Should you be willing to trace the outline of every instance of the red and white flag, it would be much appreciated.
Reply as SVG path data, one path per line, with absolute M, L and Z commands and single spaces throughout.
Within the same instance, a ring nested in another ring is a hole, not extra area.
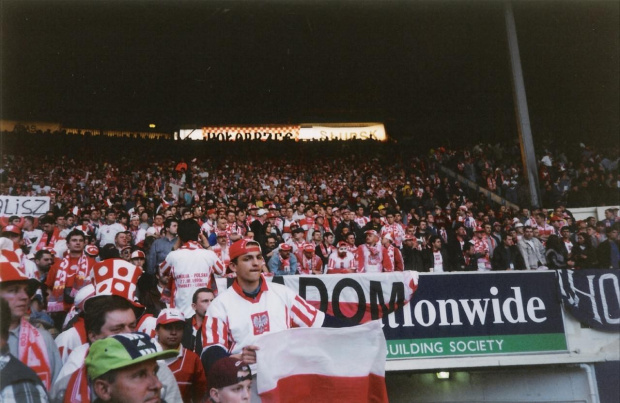
M 264 335 L 255 343 L 261 348 L 257 352 L 257 389 L 263 402 L 269 403 L 302 402 L 337 402 L 341 403 L 388 402 L 385 380 L 385 367 L 387 348 L 381 320 L 375 320 L 359 326 L 342 328 L 296 328 Z

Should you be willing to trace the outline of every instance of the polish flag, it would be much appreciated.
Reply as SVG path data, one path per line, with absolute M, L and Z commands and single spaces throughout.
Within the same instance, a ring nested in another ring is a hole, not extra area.
M 371 402 L 375 403 L 388 402 L 385 380 L 385 368 L 387 349 L 381 321 L 375 320 L 359 326 L 342 328 L 296 328 L 274 333 L 267 334 L 259 338 L 256 344 L 261 348 L 257 352 L 257 389 L 263 402 L 269 403 L 300 402 L 335 402 L 352 403 Z

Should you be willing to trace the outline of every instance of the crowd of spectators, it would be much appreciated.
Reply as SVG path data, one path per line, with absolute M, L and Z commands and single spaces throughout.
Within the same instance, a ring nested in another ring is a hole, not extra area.
M 7 291 L 5 273 L 0 278 L 0 293 L 28 294 L 31 323 L 57 334 L 58 354 L 48 353 L 66 365 L 71 350 L 86 342 L 90 334 L 75 324 L 83 317 L 80 291 L 88 287 L 93 266 L 99 262 L 129 262 L 140 270 L 124 276 L 136 283 L 135 297 L 152 319 L 151 328 L 142 323 L 156 337 L 165 337 L 171 349 L 179 346 L 169 332 L 186 331 L 188 350 L 200 352 L 197 329 L 206 315 L 199 298 L 213 299 L 213 293 L 204 287 L 184 296 L 184 325 L 168 321 L 170 301 L 181 294 L 168 268 L 173 251 L 202 249 L 214 252 L 205 258 L 216 277 L 235 277 L 230 268 L 229 246 L 240 239 L 254 239 L 260 244 L 265 261 L 263 275 L 310 275 L 340 273 L 372 273 L 408 270 L 423 272 L 620 268 L 617 207 L 605 209 L 605 219 L 574 220 L 570 207 L 618 204 L 618 149 L 599 151 L 581 144 L 565 152 L 548 144 L 540 158 L 539 176 L 544 208 L 530 208 L 517 145 L 477 145 L 465 150 L 442 147 L 419 151 L 409 144 L 353 142 L 265 142 L 231 143 L 69 136 L 56 133 L 2 133 L 2 169 L 0 173 L 0 194 L 25 197 L 50 196 L 50 210 L 41 217 L 7 217 L 0 240 L 4 260 L 15 259 L 22 276 L 40 281 L 38 285 Z M 493 201 L 442 172 L 440 165 L 446 166 L 520 207 L 516 209 Z M 55 364 L 43 369 L 54 379 L 63 378 Z M 183 400 L 192 401 L 198 392 L 182 389 Z M 74 329 L 73 345 L 67 344 L 67 332 Z M 110 273 L 123 266 L 108 265 Z

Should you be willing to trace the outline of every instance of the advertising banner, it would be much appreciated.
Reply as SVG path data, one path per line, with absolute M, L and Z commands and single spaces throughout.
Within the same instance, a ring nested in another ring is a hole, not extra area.
M 597 330 L 619 332 L 620 328 L 620 285 L 618 270 L 586 269 L 578 270 L 563 270 L 558 272 L 558 282 L 564 307 L 573 317 L 586 326 Z
M 380 123 L 343 123 L 341 124 L 327 124 L 315 125 L 311 124 L 291 125 L 238 126 L 210 126 L 197 129 L 180 129 L 179 134 L 179 139 L 186 139 L 227 142 L 248 141 L 280 141 L 284 140 L 307 141 L 336 141 L 361 140 L 388 141 L 384 125 Z
M 50 207 L 50 198 L 47 196 L 18 196 L 0 195 L 0 217 L 19 216 L 19 217 L 28 216 L 39 217 L 47 212 Z
M 410 278 L 412 272 L 396 273 L 309 276 L 284 276 L 271 279 L 289 287 L 318 308 L 335 316 L 360 322 L 383 317 L 383 328 L 387 341 L 388 359 L 405 359 L 452 356 L 501 355 L 514 353 L 563 352 L 567 350 L 561 306 L 554 272 L 521 273 L 455 273 L 439 275 L 420 274 L 416 287 L 416 276 Z M 218 281 L 218 288 L 226 287 L 226 278 Z

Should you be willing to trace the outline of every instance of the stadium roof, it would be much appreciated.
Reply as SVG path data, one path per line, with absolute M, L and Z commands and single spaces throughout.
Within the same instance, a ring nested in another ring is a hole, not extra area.
M 61 121 L 66 126 L 145 129 L 154 122 L 159 130 L 171 130 L 185 124 L 237 124 L 381 121 L 392 136 L 444 136 L 448 138 L 503 139 L 515 137 L 515 118 L 502 2 L 372 1 L 64 1 L 2 0 L 2 119 Z M 603 138 L 616 140 L 620 130 L 619 71 L 619 6 L 617 1 L 541 2 L 515 2 L 514 7 L 533 134 L 566 138 Z

